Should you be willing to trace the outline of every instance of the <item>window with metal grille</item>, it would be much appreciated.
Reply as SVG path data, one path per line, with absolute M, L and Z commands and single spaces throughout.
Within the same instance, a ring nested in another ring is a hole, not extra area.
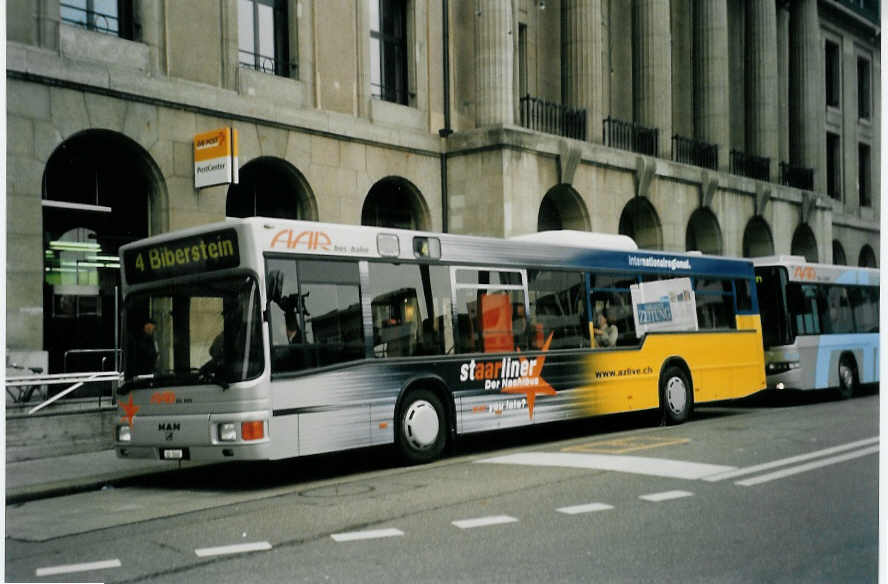
M 94 31 L 131 40 L 133 36 L 133 23 L 132 2 L 125 0 L 62 0 L 59 5 L 61 22 Z
M 238 0 L 238 30 L 239 64 L 243 67 L 280 76 L 290 76 L 290 69 L 287 6 L 286 0 Z
M 407 59 L 406 0 L 368 0 L 370 12 L 370 81 L 372 97 L 382 100 L 406 105 L 408 101 L 407 84 Z

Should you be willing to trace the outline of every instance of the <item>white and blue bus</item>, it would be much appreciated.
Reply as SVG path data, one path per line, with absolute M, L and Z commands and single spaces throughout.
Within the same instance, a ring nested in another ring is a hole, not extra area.
M 860 384 L 879 383 L 879 270 L 870 268 L 809 263 L 797 255 L 754 258 L 756 279 L 763 331 L 768 389 L 833 389 L 843 399 L 853 396 Z

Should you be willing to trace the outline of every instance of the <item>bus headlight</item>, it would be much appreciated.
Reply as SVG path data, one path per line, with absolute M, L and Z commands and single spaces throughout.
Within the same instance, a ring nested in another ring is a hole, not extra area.
M 128 425 L 117 426 L 117 441 L 122 442 L 132 442 L 132 428 Z
M 782 361 L 778 362 L 769 362 L 766 367 L 766 373 L 770 375 L 782 373 L 792 370 L 798 369 L 800 365 L 798 361 Z
M 219 433 L 219 441 L 230 441 L 232 442 L 237 440 L 237 433 L 236 424 L 232 422 L 228 423 L 222 423 L 218 425 Z

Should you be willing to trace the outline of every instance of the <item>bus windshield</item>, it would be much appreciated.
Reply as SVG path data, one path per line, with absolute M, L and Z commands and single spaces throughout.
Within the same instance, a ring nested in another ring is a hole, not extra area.
M 264 369 L 263 357 L 259 289 L 253 276 L 233 276 L 165 286 L 132 294 L 127 298 L 124 310 L 124 327 L 126 338 L 124 356 L 125 390 L 141 387 L 154 387 L 158 385 L 193 385 L 215 383 L 227 389 L 228 384 L 257 377 Z
M 794 341 L 794 334 L 791 329 L 786 307 L 786 300 L 784 290 L 786 283 L 786 269 L 781 267 L 764 267 L 755 269 L 758 296 L 762 325 L 764 348 L 789 345 Z

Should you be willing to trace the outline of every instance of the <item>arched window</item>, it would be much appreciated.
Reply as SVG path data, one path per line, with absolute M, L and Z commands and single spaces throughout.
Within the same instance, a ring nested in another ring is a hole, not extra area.
M 757 257 L 774 255 L 774 247 L 773 240 L 770 229 L 763 217 L 757 215 L 750 219 L 745 228 L 743 238 L 743 257 Z
M 878 267 L 876 256 L 873 248 L 866 243 L 862 248 L 859 256 L 858 265 L 862 267 L 870 267 L 874 268 Z
M 44 348 L 48 353 L 50 372 L 115 370 L 115 349 L 120 345 L 118 311 L 120 277 L 118 255 L 120 246 L 149 235 L 149 205 L 151 200 L 159 201 L 165 188 L 160 172 L 148 153 L 128 137 L 111 131 L 89 130 L 74 135 L 59 146 L 50 157 L 45 168 L 43 180 L 44 290 Z
M 366 198 L 361 212 L 361 224 L 375 226 L 417 230 L 428 230 L 430 226 L 430 216 L 427 205 L 418 189 L 409 181 L 400 177 L 385 177 L 372 186 Z
M 569 185 L 563 184 L 552 188 L 544 197 L 539 208 L 537 231 L 568 229 L 582 231 L 588 231 L 590 227 L 588 213 L 582 200 L 577 192 Z
M 697 250 L 706 254 L 719 255 L 722 253 L 722 240 L 721 231 L 716 217 L 712 211 L 707 208 L 701 207 L 694 211 L 689 220 L 686 235 L 686 248 L 688 251 Z
M 797 228 L 793 236 L 791 247 L 791 253 L 794 255 L 804 256 L 808 262 L 819 262 L 819 257 L 816 239 L 812 230 L 807 224 L 802 223 Z
M 838 240 L 833 240 L 832 245 L 832 263 L 836 265 L 847 265 L 846 257 L 843 246 L 841 244 Z
M 634 197 L 623 209 L 619 223 L 619 234 L 626 235 L 634 239 L 640 249 L 663 249 L 663 241 L 661 224 L 656 211 L 648 200 L 642 197 Z
M 258 216 L 308 220 L 318 220 L 318 215 L 315 197 L 303 175 L 288 161 L 273 157 L 261 157 L 248 162 L 239 169 L 239 184 L 234 184 L 229 187 L 226 202 L 226 217 L 243 217 Z

